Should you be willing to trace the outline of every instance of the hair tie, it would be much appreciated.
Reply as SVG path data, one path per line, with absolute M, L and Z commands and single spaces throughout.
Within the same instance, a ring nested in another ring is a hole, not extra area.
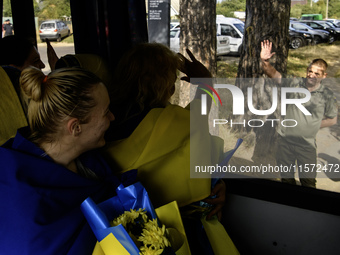
M 45 83 L 47 80 L 48 76 L 46 74 L 45 76 L 42 83 Z

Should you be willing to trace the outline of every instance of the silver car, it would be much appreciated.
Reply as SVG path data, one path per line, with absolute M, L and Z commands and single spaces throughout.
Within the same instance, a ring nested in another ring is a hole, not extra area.
M 55 40 L 59 42 L 61 41 L 61 39 L 70 35 L 70 30 L 66 24 L 63 21 L 59 20 L 48 20 L 50 21 L 45 21 L 41 23 L 39 33 L 40 38 L 43 43 L 46 39 L 52 40 Z

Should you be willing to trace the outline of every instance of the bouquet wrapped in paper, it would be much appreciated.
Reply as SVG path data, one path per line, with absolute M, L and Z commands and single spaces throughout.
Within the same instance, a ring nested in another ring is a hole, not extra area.
M 170 203 L 154 210 L 147 193 L 144 187 L 140 183 L 136 183 L 127 187 L 121 185 L 117 189 L 117 196 L 109 199 L 97 205 L 89 198 L 82 203 L 81 208 L 88 222 L 98 241 L 93 254 L 140 254 L 144 255 L 161 254 L 190 254 L 188 245 L 184 229 L 176 202 Z

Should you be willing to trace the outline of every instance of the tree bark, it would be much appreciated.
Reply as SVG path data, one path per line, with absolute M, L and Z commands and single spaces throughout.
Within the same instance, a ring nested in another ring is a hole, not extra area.
M 260 54 L 261 50 L 261 41 L 268 40 L 273 43 L 273 52 L 277 52 L 270 61 L 273 66 L 282 74 L 286 73 L 287 60 L 289 47 L 289 21 L 291 0 L 247 0 L 246 7 L 246 16 L 245 29 L 240 59 L 236 85 L 240 87 L 247 100 L 247 88 L 252 86 L 253 90 L 252 98 L 255 109 L 262 110 L 270 109 L 272 105 L 272 86 L 279 86 L 272 81 L 264 79 L 265 76 L 261 68 Z M 256 134 L 255 147 L 253 157 L 253 161 L 257 162 L 261 159 L 261 164 L 265 158 L 271 163 L 275 158 L 275 149 L 277 122 L 274 128 L 271 122 L 266 122 L 263 127 L 258 128 L 238 126 L 237 131 Z M 279 104 L 277 111 L 270 116 L 256 116 L 249 111 L 247 105 L 245 101 L 245 115 L 234 117 L 239 120 L 244 118 L 246 122 L 250 119 L 280 119 Z
M 202 1 L 192 0 L 182 0 L 180 6 L 180 27 L 181 31 L 180 38 L 180 52 L 184 55 L 188 57 L 186 53 L 186 49 L 191 50 L 195 57 L 205 65 L 211 72 L 215 76 L 217 67 L 216 64 L 216 0 L 206 0 Z M 181 82 L 178 89 L 179 91 L 180 105 L 185 106 L 190 102 L 190 89 L 187 82 Z

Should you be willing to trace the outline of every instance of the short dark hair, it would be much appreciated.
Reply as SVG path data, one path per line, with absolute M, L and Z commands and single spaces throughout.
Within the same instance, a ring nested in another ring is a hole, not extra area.
M 314 59 L 310 64 L 308 68 L 309 68 L 314 65 L 321 67 L 323 70 L 324 73 L 328 67 L 328 65 L 326 61 L 322 59 Z
M 0 39 L 0 47 L 2 51 L 0 55 L 0 65 L 14 65 L 19 67 L 23 66 L 28 57 L 31 52 L 32 49 L 35 45 L 33 39 L 25 37 L 23 37 L 15 35 L 10 35 Z

